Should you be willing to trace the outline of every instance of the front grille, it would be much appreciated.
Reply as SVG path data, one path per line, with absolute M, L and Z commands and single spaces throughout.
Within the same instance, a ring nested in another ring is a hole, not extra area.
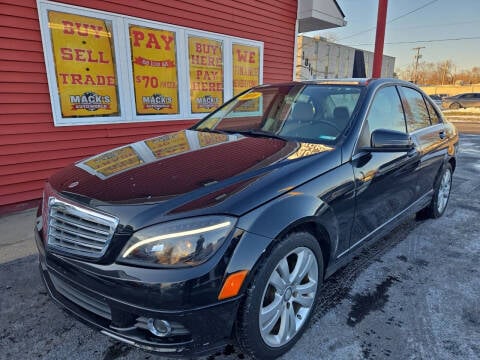
M 97 315 L 110 320 L 112 319 L 111 312 L 110 308 L 104 299 L 98 299 L 88 295 L 78 290 L 56 276 L 50 273 L 50 278 L 57 292 L 70 301 L 79 306 Z
M 94 211 L 65 202 L 54 197 L 48 198 L 49 208 L 48 231 L 47 235 L 49 248 L 57 249 L 79 255 L 91 258 L 98 258 L 104 255 L 118 223 L 118 219 L 112 216 Z

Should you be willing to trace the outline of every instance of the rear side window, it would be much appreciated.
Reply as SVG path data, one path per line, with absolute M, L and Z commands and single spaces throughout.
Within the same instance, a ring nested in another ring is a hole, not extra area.
M 402 87 L 402 91 L 405 99 L 404 104 L 405 112 L 407 123 L 407 129 L 409 133 L 426 127 L 430 125 L 430 117 L 422 94 L 415 90 L 407 87 Z
M 430 117 L 431 124 L 434 125 L 440 123 L 440 119 L 437 112 L 434 108 L 430 102 L 426 101 L 427 106 Z

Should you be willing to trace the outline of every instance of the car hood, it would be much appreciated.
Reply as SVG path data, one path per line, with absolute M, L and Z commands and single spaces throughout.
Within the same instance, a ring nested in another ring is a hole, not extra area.
M 129 223 L 140 213 L 144 214 L 143 219 L 137 219 L 138 226 L 147 219 L 176 217 L 214 212 L 239 215 L 265 202 L 290 190 L 320 173 L 321 167 L 313 174 L 309 162 L 334 152 L 335 148 L 319 144 L 303 143 L 272 138 L 243 136 L 238 134 L 232 135 L 184 130 L 134 143 L 82 160 L 53 175 L 49 180 L 50 186 L 64 197 L 114 213 Z M 339 165 L 340 156 L 335 156 L 323 167 L 327 169 Z

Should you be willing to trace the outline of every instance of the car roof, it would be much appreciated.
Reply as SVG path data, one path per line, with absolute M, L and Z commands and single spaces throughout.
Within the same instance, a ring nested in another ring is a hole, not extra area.
M 306 84 L 325 85 L 341 85 L 366 86 L 370 85 L 377 86 L 387 83 L 401 85 L 405 85 L 410 86 L 417 87 L 414 83 L 409 82 L 394 78 L 347 78 L 335 79 L 337 78 L 330 79 L 321 79 L 301 81 L 294 81 L 281 83 L 277 83 L 265 84 L 257 87 L 278 86 L 286 86 Z

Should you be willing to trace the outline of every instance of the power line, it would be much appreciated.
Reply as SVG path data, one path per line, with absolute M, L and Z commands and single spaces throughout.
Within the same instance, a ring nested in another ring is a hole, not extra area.
M 389 21 L 389 23 L 390 23 L 397 20 L 407 16 L 428 6 L 438 1 L 439 0 L 433 0 L 415 9 L 411 10 L 411 11 L 401 15 Z
M 406 13 L 399 16 L 388 21 L 387 20 L 387 24 L 395 21 L 409 15 L 426 7 L 438 1 L 439 0 L 431 0 L 431 1 L 425 4 Z M 343 38 L 339 39 L 339 41 L 351 38 L 361 34 L 369 32 L 376 29 L 376 25 L 374 27 L 367 29 Z
M 476 36 L 472 37 L 466 37 L 454 38 L 436 39 L 424 40 L 408 41 L 390 42 L 386 42 L 384 43 L 390 45 L 403 44 L 409 44 L 424 43 L 437 42 L 454 41 L 465 40 L 480 39 L 480 36 Z M 374 43 L 364 43 L 362 44 L 347 44 L 344 46 L 349 46 L 353 47 L 358 46 L 365 46 L 374 45 Z
M 406 25 L 394 26 L 388 28 L 392 30 L 397 29 L 415 29 L 430 28 L 434 28 L 441 27 L 443 28 L 447 26 L 462 25 L 476 23 L 474 24 L 479 24 L 480 20 L 474 20 L 470 21 L 466 21 L 458 22 L 435 24 L 425 25 L 405 26 Z

